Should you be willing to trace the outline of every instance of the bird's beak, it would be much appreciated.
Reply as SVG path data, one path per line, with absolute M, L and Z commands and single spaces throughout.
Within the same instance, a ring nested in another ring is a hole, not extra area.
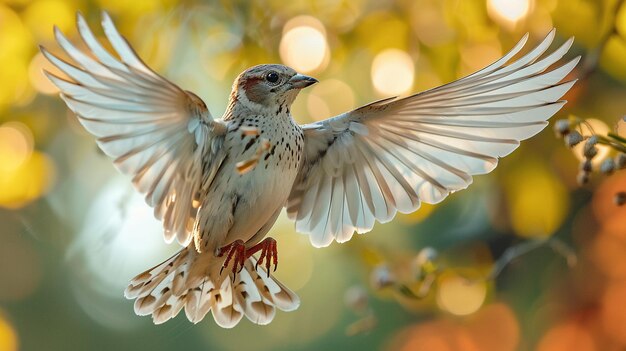
M 300 74 L 297 74 L 290 78 L 289 83 L 291 84 L 292 88 L 299 89 L 305 88 L 318 82 L 318 80 L 312 77 Z

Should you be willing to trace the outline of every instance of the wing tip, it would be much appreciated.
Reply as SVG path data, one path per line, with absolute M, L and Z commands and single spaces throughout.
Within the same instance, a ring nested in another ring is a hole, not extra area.
M 572 46 L 574 42 L 574 37 L 570 37 L 561 45 L 561 49 L 565 51 L 565 52 L 569 51 L 569 50 Z
M 556 35 L 556 29 L 554 26 L 548 33 L 546 36 L 546 39 L 550 38 L 549 39 L 550 43 L 553 40 Z
M 109 14 L 106 10 L 102 9 L 100 12 L 101 17 L 103 21 L 111 21 L 111 18 Z
M 58 65 L 54 62 L 57 60 L 62 61 L 62 60 L 52 53 L 45 47 L 43 45 L 39 45 L 40 53 L 41 51 L 42 55 L 56 67 L 58 67 Z
M 55 39 L 59 45 L 62 49 L 67 51 L 67 45 L 71 45 L 59 27 L 55 24 L 54 26 L 53 24 L 53 31 Z
M 528 41 L 530 37 L 530 33 L 528 32 L 527 31 L 517 43 L 509 52 L 513 52 L 517 53 L 518 52 L 525 46 Z M 506 54 L 502 56 L 506 56 Z
M 41 73 L 45 76 L 56 86 L 55 81 L 54 83 L 54 78 L 59 78 L 53 74 L 53 73 L 49 71 L 45 68 L 41 68 Z M 51 77 L 55 77 L 53 78 Z
M 81 28 L 86 27 L 88 26 L 86 20 L 84 16 L 80 10 L 79 9 L 76 13 L 75 18 L 76 16 L 76 25 L 78 29 L 79 32 L 81 32 Z
M 117 29 L 111 17 L 107 11 L 102 9 L 101 14 L 101 24 L 103 28 L 105 31 L 106 36 L 109 37 L 109 35 L 108 31 L 113 31 L 114 33 L 118 33 Z
M 577 55 L 577 56 L 568 61 L 565 65 L 572 64 L 573 66 L 570 72 L 578 65 L 582 58 L 582 55 Z

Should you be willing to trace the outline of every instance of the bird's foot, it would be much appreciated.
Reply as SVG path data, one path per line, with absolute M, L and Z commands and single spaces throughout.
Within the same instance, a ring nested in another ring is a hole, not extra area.
M 233 265 L 232 269 L 233 275 L 233 280 L 235 280 L 236 274 L 242 270 L 244 266 L 245 261 L 248 257 L 246 248 L 245 243 L 241 240 L 237 240 L 232 243 L 225 246 L 219 249 L 217 257 L 222 257 L 226 254 L 226 258 L 224 262 L 220 271 L 220 276 L 223 271 L 230 263 L 231 259 L 233 259 Z
M 237 240 L 219 249 L 217 257 L 227 256 L 221 268 L 220 275 L 233 259 L 232 271 L 234 280 L 237 274 L 244 268 L 245 260 L 247 259 L 260 250 L 261 252 L 260 256 L 255 265 L 255 269 L 257 269 L 259 265 L 265 263 L 265 269 L 269 278 L 272 264 L 274 265 L 273 271 L 276 271 L 278 263 L 277 243 L 275 239 L 269 237 L 248 249 L 242 240 Z
M 248 257 L 258 251 L 261 251 L 261 254 L 256 264 L 255 269 L 261 264 L 265 261 L 265 266 L 268 278 L 270 274 L 270 269 L 273 262 L 274 267 L 273 271 L 276 271 L 278 263 L 277 243 L 275 239 L 268 237 L 259 243 L 249 249 L 247 253 Z

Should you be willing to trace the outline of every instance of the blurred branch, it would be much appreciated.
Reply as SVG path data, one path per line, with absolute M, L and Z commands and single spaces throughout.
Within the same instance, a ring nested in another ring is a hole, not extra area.
M 503 269 L 515 259 L 532 251 L 546 245 L 553 249 L 554 252 L 559 254 L 565 258 L 568 265 L 570 267 L 574 266 L 577 261 L 577 257 L 572 248 L 570 247 L 560 240 L 552 238 L 547 239 L 533 240 L 510 247 L 504 253 L 494 264 L 490 274 L 484 279 L 489 280 L 495 279 L 503 270 Z
M 419 272 L 412 281 L 406 282 L 398 281 L 389 267 L 385 264 L 380 265 L 372 271 L 372 284 L 375 289 L 381 289 L 390 288 L 398 293 L 402 296 L 411 299 L 425 299 L 436 285 L 437 278 L 446 271 L 452 268 L 440 263 L 437 254 L 431 254 L 423 258 L 425 251 L 435 251 L 431 248 L 425 248 L 420 253 L 415 261 L 415 265 Z M 551 238 L 545 239 L 529 240 L 508 248 L 501 257 L 495 261 L 489 273 L 485 277 L 479 278 L 465 278 L 469 283 L 473 283 L 494 280 L 499 276 L 506 266 L 514 260 L 535 250 L 546 246 L 550 248 L 556 253 L 564 257 L 569 267 L 574 266 L 577 262 L 577 255 L 571 247 L 559 239 Z M 418 286 L 417 293 L 410 286 Z

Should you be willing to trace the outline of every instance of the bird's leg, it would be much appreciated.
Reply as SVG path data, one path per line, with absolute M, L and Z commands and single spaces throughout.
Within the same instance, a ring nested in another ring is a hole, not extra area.
M 235 279 L 236 274 L 243 269 L 246 259 L 250 257 L 259 251 L 261 251 L 260 257 L 256 263 L 255 269 L 265 261 L 265 266 L 268 277 L 269 277 L 272 263 L 274 267 L 273 271 L 276 271 L 278 263 L 277 243 L 275 239 L 269 237 L 250 248 L 246 248 L 245 243 L 241 240 L 237 240 L 219 249 L 216 257 L 222 257 L 226 254 L 226 258 L 220 271 L 220 275 L 229 264 L 231 260 L 234 260 L 232 270 L 234 274 L 233 279 Z
M 235 279 L 237 273 L 243 269 L 245 261 L 248 257 L 246 248 L 245 243 L 241 240 L 237 240 L 219 249 L 217 257 L 222 257 L 227 254 L 226 258 L 219 273 L 221 274 L 225 267 L 227 267 L 232 259 L 234 259 L 233 263 L 232 272 L 234 273 L 233 280 Z
M 246 255 L 248 258 L 258 251 L 261 251 L 261 254 L 256 264 L 255 269 L 260 264 L 265 260 L 265 269 L 269 278 L 271 265 L 273 263 L 274 267 L 273 271 L 276 271 L 278 261 L 277 244 L 275 239 L 268 237 L 262 241 L 247 250 Z

